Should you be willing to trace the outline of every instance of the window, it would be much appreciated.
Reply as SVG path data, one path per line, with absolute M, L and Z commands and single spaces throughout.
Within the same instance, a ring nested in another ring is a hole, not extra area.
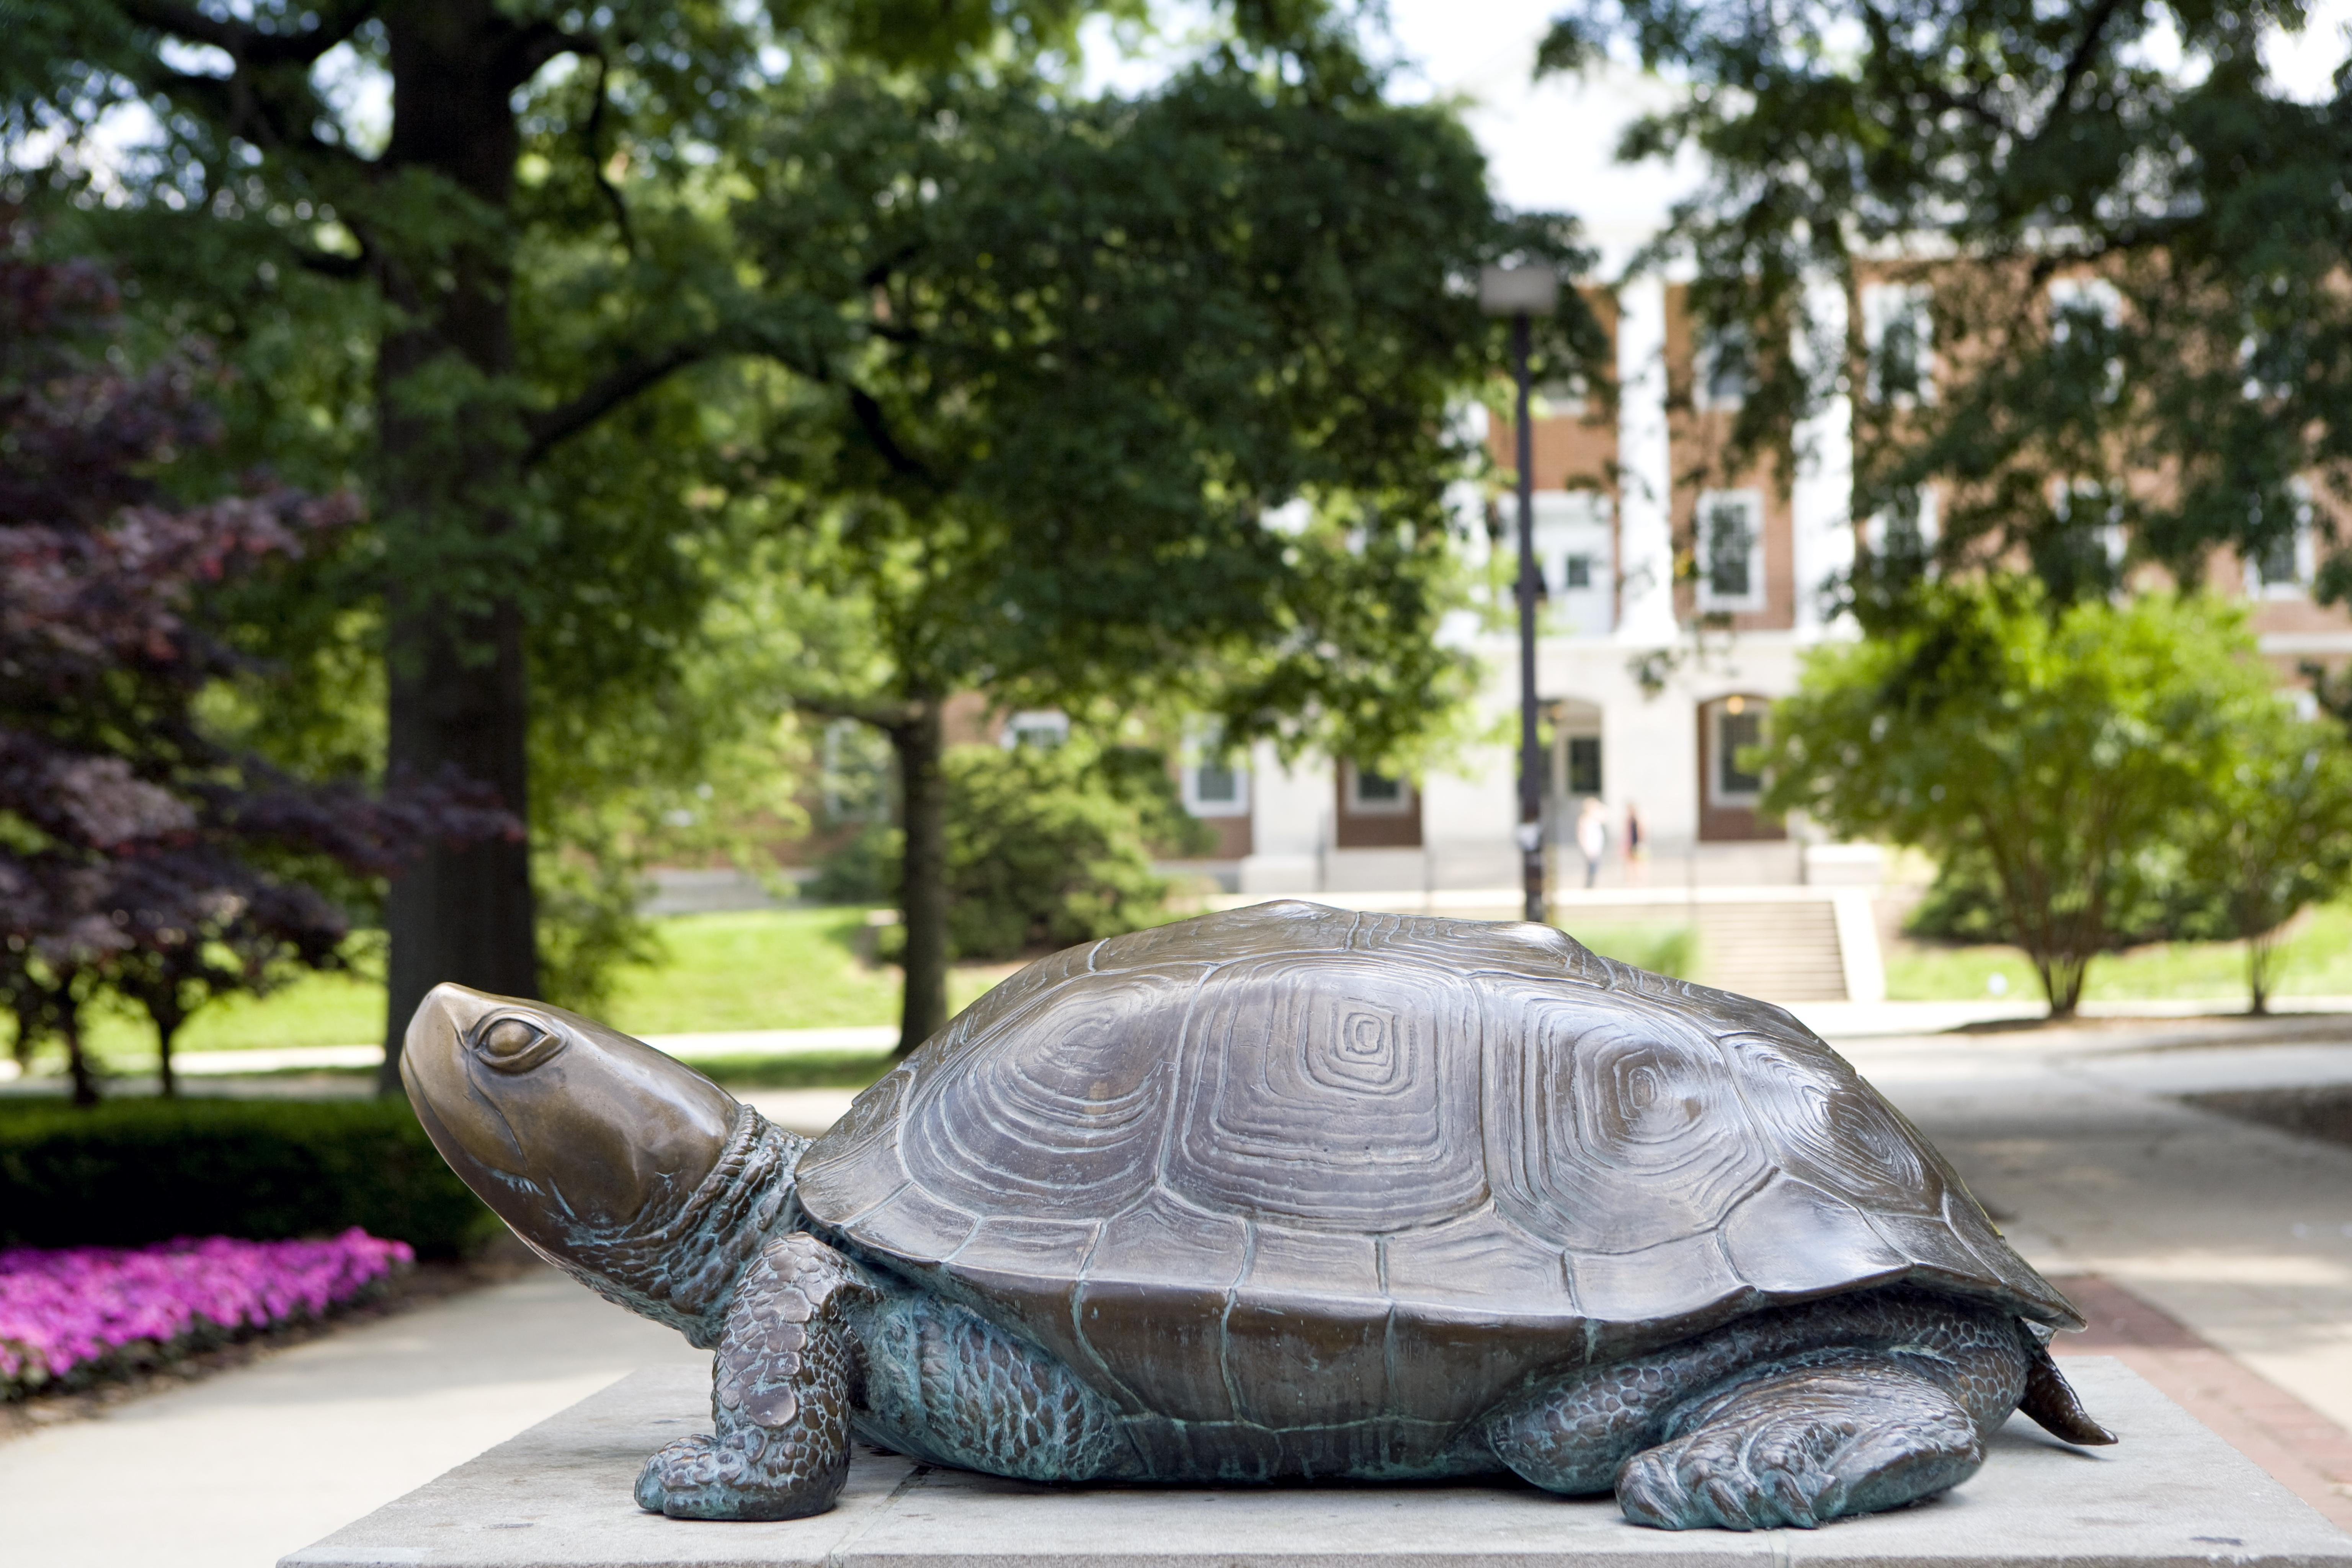
M 1594 796 L 1602 793 L 1601 742 L 1599 736 L 1570 736 L 1568 741 L 1568 777 L 1570 793 Z
M 1579 553 L 1566 556 L 1564 569 L 1565 587 L 1570 590 L 1590 589 L 1593 584 L 1593 556 Z
M 1736 696 L 1725 700 L 1716 710 L 1713 766 L 1710 783 L 1716 805 L 1753 805 L 1760 798 L 1763 784 L 1760 774 L 1748 771 L 1740 765 L 1741 750 L 1763 743 L 1762 702 Z
M 1190 759 L 1181 774 L 1181 791 L 1185 809 L 1193 816 L 1202 818 L 1246 816 L 1250 814 L 1249 772 L 1234 757 L 1223 752 L 1220 735 L 1213 729 L 1192 746 Z
M 1711 331 L 1702 338 L 1695 361 L 1694 405 L 1701 411 L 1735 410 L 1741 407 L 1753 382 L 1752 342 L 1745 328 L 1733 327 Z
M 1402 815 L 1412 808 L 1411 790 L 1403 780 L 1351 766 L 1349 770 L 1349 777 L 1347 801 L 1350 812 L 1360 815 Z
M 2124 371 L 2122 360 L 2112 353 L 2110 346 L 2122 321 L 2123 298 L 2119 289 L 2105 279 L 2059 279 L 2049 285 L 2052 342 L 2063 350 L 2071 347 L 2076 352 L 2057 355 L 2059 374 L 2095 374 L 2101 380 L 2100 397 L 2112 403 L 2120 394 Z M 2096 365 L 2083 363 L 2089 354 L 2102 356 Z
M 1067 715 L 1057 710 L 1026 710 L 1014 712 L 1008 717 L 1000 742 L 1007 751 L 1028 745 L 1046 750 L 1055 749 L 1067 740 L 1070 726 Z
M 1531 412 L 1536 418 L 1552 417 L 1583 418 L 1588 412 L 1590 390 L 1586 378 L 1580 374 L 1543 381 L 1531 389 L 1538 404 Z
M 1754 490 L 1704 492 L 1698 500 L 1696 523 L 1699 608 L 1704 611 L 1750 611 L 1763 608 L 1762 494 Z
M 1864 534 L 1871 552 L 1888 561 L 1926 563 L 1932 555 L 1939 532 L 1938 500 L 1934 489 L 1921 489 L 1900 492 L 1890 506 L 1870 516 Z
M 2311 522 L 2311 506 L 2307 486 L 2296 480 L 2290 494 L 2294 515 L 2288 527 L 2269 535 L 2261 549 L 2246 563 L 2247 590 L 2252 596 L 2268 598 L 2302 597 L 2315 573 L 2316 562 Z M 2254 504 L 2259 521 L 2260 500 Z
M 1930 310 L 1931 290 L 1923 284 L 1876 284 L 1862 289 L 1864 340 L 1868 368 L 1867 391 L 1871 399 L 1904 406 L 1934 400 L 1933 323 Z

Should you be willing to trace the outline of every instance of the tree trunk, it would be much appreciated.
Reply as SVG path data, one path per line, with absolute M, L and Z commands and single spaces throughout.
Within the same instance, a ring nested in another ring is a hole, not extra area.
M 522 440 L 500 384 L 514 369 L 508 217 L 520 140 L 510 98 L 530 68 L 519 52 L 520 31 L 494 0 L 414 0 L 384 15 L 395 120 L 383 163 L 388 173 L 424 169 L 453 184 L 480 210 L 442 212 L 429 233 L 382 235 L 375 275 L 402 323 L 380 346 L 376 391 L 380 467 L 375 495 L 394 584 L 387 604 L 388 772 L 425 780 L 455 773 L 489 785 L 518 819 L 528 808 L 523 622 L 512 593 L 500 592 L 507 498 L 520 481 Z M 394 879 L 387 912 L 391 949 L 383 1092 L 399 1090 L 398 1057 L 407 1021 L 431 986 L 448 980 L 506 994 L 537 995 L 538 975 L 528 844 L 520 838 L 431 848 Z
M 398 1055 L 408 1021 L 430 988 L 447 980 L 504 995 L 537 996 L 539 983 L 528 845 L 518 839 L 431 847 L 394 879 L 386 911 L 391 939 L 387 1033 L 379 1091 L 399 1092 Z M 520 616 L 509 604 L 490 618 L 452 633 L 430 615 L 404 621 L 394 632 L 389 754 L 415 775 L 431 776 L 447 767 L 493 785 L 508 810 L 523 818 L 527 808 L 526 713 Z
M 2267 1015 L 2267 1000 L 2272 988 L 2272 973 L 2275 953 L 2275 940 L 2279 927 L 2247 940 L 2247 969 L 2250 995 L 2249 1013 L 2253 1016 Z
M 916 716 L 888 730 L 899 769 L 904 822 L 900 909 L 904 932 L 902 1025 L 897 1054 L 902 1056 L 915 1048 L 947 1022 L 948 914 L 945 782 L 941 769 L 944 738 L 940 705 L 923 697 L 913 703 Z
M 100 1099 L 96 1077 L 85 1051 L 80 1029 L 78 1005 L 70 995 L 61 996 L 57 1016 L 59 1032 L 67 1049 L 68 1068 L 72 1086 L 72 1103 L 79 1107 L 94 1107 Z
M 162 1098 L 176 1099 L 178 1089 L 173 1054 L 176 1031 L 185 1016 L 168 1016 L 151 1008 L 151 1017 L 157 1028 L 159 1054 L 159 1086 Z

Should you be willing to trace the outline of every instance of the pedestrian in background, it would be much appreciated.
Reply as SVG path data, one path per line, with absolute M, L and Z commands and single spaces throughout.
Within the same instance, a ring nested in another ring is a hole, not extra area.
M 1624 858 L 1627 885 L 1641 885 L 1646 881 L 1646 847 L 1642 821 L 1635 803 L 1628 802 L 1625 813 Z
M 1580 806 L 1575 832 L 1576 842 L 1586 861 L 1588 889 L 1595 885 L 1609 837 L 1609 826 L 1605 809 L 1596 797 L 1587 797 Z

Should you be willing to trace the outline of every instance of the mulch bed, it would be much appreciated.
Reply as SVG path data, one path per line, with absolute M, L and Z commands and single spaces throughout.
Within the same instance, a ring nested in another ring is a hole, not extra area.
M 2267 1089 L 2216 1091 L 2183 1095 L 2179 1098 L 2189 1105 L 2302 1136 L 2352 1146 L 2352 1083 Z

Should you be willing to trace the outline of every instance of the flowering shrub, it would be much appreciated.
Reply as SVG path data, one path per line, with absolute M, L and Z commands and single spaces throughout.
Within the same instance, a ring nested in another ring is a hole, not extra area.
M 360 1296 L 414 1258 L 407 1243 L 373 1237 L 355 1227 L 328 1240 L 183 1239 L 140 1248 L 0 1249 L 0 1398 L 11 1397 L 79 1372 L 86 1377 L 120 1363 L 165 1360 L 245 1331 L 322 1314 Z

